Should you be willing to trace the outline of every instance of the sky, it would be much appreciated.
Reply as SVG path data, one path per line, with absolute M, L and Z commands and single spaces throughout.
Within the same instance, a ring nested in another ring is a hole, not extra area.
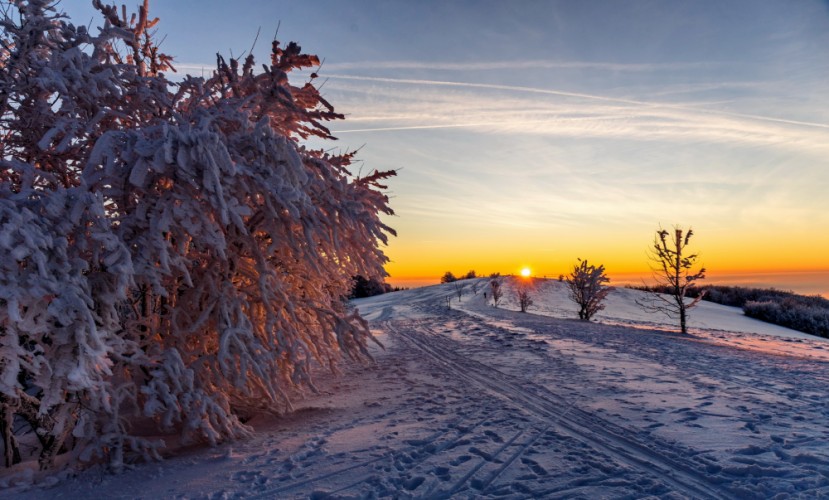
M 829 4 L 825 1 L 507 1 L 279 1 L 157 0 L 150 3 L 164 51 L 174 56 L 180 73 L 210 74 L 217 52 L 238 57 L 251 49 L 263 63 L 275 33 L 281 42 L 294 41 L 324 61 L 319 72 L 324 96 L 348 118 L 331 126 L 338 140 L 325 147 L 359 151 L 358 170 L 399 170 L 388 191 L 396 215 L 386 221 L 399 232 L 386 249 L 391 283 L 469 271 L 513 273 L 528 265 L 536 275 L 559 276 L 580 258 L 604 265 L 610 274 L 648 271 L 647 251 L 658 228 L 693 227 L 692 249 L 711 273 L 828 270 L 829 262 Z M 101 25 L 85 0 L 64 0 L 60 5 L 77 24 Z

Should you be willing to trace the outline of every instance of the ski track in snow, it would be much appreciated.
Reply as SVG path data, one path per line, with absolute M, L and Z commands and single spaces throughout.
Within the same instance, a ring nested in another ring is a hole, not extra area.
M 453 370 L 456 375 L 477 384 L 486 391 L 512 402 L 518 410 L 525 410 L 551 423 L 543 432 L 554 425 L 563 433 L 585 443 L 613 459 L 634 469 L 642 466 L 655 472 L 659 479 L 667 483 L 675 490 L 692 496 L 719 497 L 718 492 L 710 487 L 706 478 L 663 455 L 624 437 L 625 432 L 613 429 L 609 422 L 596 419 L 574 405 L 578 401 L 568 404 L 559 397 L 541 388 L 536 387 L 528 380 L 519 378 L 514 380 L 497 370 L 457 354 L 458 349 L 428 330 L 426 336 L 414 330 L 398 332 L 420 349 L 437 360 L 442 361 L 447 370 Z M 531 443 L 519 450 L 524 453 Z M 483 488 L 481 494 L 489 493 Z M 491 484 L 490 479 L 483 484 Z
M 141 464 L 117 477 L 91 469 L 49 488 L 9 489 L 18 498 L 418 498 L 710 498 L 829 497 L 829 366 L 820 340 L 798 340 L 797 348 L 788 348 L 792 340 L 754 334 L 700 331 L 692 335 L 559 319 L 490 307 L 482 299 L 483 288 L 446 308 L 450 288 L 440 286 L 390 294 L 358 302 L 386 349 L 373 348 L 375 364 L 345 366 L 341 378 L 318 373 L 319 394 L 306 396 L 291 416 L 254 419 L 256 437 L 211 449 L 193 448 L 157 464 Z

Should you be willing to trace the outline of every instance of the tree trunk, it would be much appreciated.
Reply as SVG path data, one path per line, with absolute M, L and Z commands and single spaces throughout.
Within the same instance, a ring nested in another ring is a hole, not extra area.
M 21 458 L 17 442 L 13 434 L 13 429 L 14 413 L 11 407 L 8 403 L 6 397 L 0 397 L 0 405 L 2 405 L 2 414 L 0 417 L 0 432 L 2 434 L 4 449 L 5 466 L 8 467 L 21 462 Z
M 675 229 L 675 238 L 676 258 L 674 266 L 675 276 L 675 296 L 679 305 L 681 333 L 687 333 L 686 316 L 686 311 L 684 303 L 684 298 L 680 284 L 681 274 L 682 236 L 682 229 Z

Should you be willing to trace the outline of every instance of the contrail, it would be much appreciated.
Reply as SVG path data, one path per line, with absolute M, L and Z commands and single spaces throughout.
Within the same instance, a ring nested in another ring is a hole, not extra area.
M 448 86 L 489 89 L 498 90 L 507 90 L 523 92 L 582 98 L 637 105 L 650 105 L 649 103 L 633 100 L 600 96 L 588 94 L 542 89 L 529 87 L 479 83 L 408 79 L 356 76 L 351 75 L 325 74 L 328 78 L 349 80 L 366 81 L 440 86 Z
M 690 106 L 651 102 L 581 93 L 508 85 L 445 81 L 375 77 L 333 74 L 326 74 L 327 78 L 347 80 L 422 85 L 476 88 L 496 90 L 503 90 L 588 99 L 647 107 L 657 107 L 683 110 L 716 115 L 744 118 L 762 121 L 825 129 L 829 129 L 829 124 L 802 121 L 757 115 L 701 108 Z
M 341 70 L 370 69 L 420 69 L 444 71 L 478 71 L 501 70 L 538 69 L 595 69 L 613 71 L 632 71 L 636 72 L 683 69 L 706 68 L 719 65 L 709 62 L 686 63 L 634 64 L 599 62 L 572 61 L 528 60 L 493 61 L 479 62 L 451 62 L 441 63 L 403 60 L 405 61 L 370 61 L 335 63 L 327 64 L 327 69 L 335 71 Z
M 493 122 L 479 122 L 475 123 L 452 124 L 434 125 L 424 125 L 408 126 L 388 127 L 355 129 L 337 130 L 331 132 L 337 134 L 364 132 L 395 131 L 407 130 L 430 129 L 459 128 L 493 125 Z

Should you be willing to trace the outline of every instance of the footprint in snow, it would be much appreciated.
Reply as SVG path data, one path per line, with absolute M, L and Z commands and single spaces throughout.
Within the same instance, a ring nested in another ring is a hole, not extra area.
M 496 433 L 490 430 L 484 431 L 484 435 L 488 436 L 491 440 L 496 442 L 499 443 L 503 443 L 503 439 Z
M 450 476 L 449 468 L 441 466 L 436 468 L 435 468 L 433 472 L 436 477 L 442 481 L 447 481 L 451 479 L 451 474 Z
M 425 477 L 419 476 L 412 478 L 403 481 L 401 484 L 405 490 L 412 491 L 418 488 L 425 481 Z
M 268 479 L 262 475 L 262 471 L 239 471 L 231 475 L 232 480 L 245 483 L 254 483 L 258 485 L 262 485 L 267 483 Z
M 523 464 L 527 465 L 536 475 L 541 476 L 546 476 L 549 472 L 537 462 L 534 460 L 526 458 L 522 458 L 521 460 Z

